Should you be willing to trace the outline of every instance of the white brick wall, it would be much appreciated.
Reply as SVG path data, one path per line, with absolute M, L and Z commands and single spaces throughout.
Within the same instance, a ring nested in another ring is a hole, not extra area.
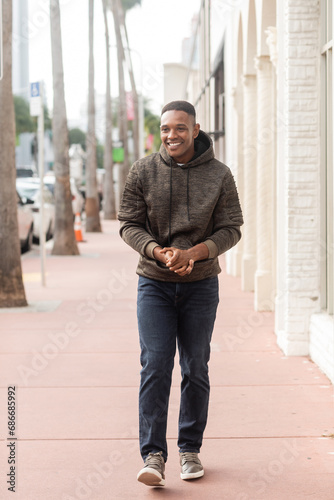
M 287 354 L 307 354 L 309 348 L 308 335 L 311 314 L 319 309 L 319 229 L 320 139 L 319 126 L 320 104 L 319 97 L 320 93 L 319 0 L 285 0 L 283 16 L 279 20 L 278 26 L 284 46 L 280 54 L 285 60 L 277 69 L 283 73 L 277 77 L 282 84 L 278 91 L 278 99 L 283 101 L 280 107 L 283 111 L 283 133 L 279 134 L 278 148 L 283 147 L 285 153 L 281 157 L 284 164 L 278 164 L 278 176 L 284 176 L 284 199 L 278 199 L 278 219 L 284 235 L 285 247 L 285 254 L 278 257 L 277 269 L 278 273 L 284 272 L 284 277 L 281 281 L 281 290 L 278 290 L 277 313 L 281 318 L 278 336 L 279 343 Z

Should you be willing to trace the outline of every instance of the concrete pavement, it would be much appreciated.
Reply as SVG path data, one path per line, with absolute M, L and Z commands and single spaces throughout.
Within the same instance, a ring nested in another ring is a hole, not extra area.
M 85 234 L 86 243 L 79 243 L 81 257 L 47 256 L 46 288 L 41 287 L 38 247 L 22 257 L 25 286 L 29 308 L 0 311 L 1 475 L 0 498 L 22 500 L 65 500 L 82 499 L 103 500 L 162 499 L 266 500 L 293 499 L 334 500 L 334 406 L 333 385 L 307 357 L 285 357 L 278 348 L 273 330 L 274 317 L 272 313 L 253 312 L 253 294 L 240 292 L 240 279 L 221 273 L 220 278 L 220 302 L 213 339 L 210 366 L 211 390 L 209 418 L 201 455 L 206 475 L 200 480 L 189 482 L 180 480 L 176 441 L 180 375 L 178 364 L 175 364 L 168 425 L 169 459 L 166 465 L 166 488 L 150 488 L 136 482 L 136 475 L 142 464 L 138 448 L 138 420 L 139 348 L 136 324 L 136 253 L 124 244 L 118 235 L 118 222 L 103 220 L 103 234 Z M 15 385 L 15 436 L 8 436 L 7 415 L 8 389 Z M 7 489 L 9 472 L 15 473 L 15 494 Z M 15 458 L 15 469 L 10 470 L 10 451 Z

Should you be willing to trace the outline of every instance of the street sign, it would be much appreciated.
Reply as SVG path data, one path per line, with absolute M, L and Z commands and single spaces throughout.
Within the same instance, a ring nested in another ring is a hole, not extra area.
M 39 116 L 41 112 L 41 104 L 42 106 L 40 87 L 40 82 L 32 82 L 34 83 L 30 83 L 30 115 L 33 116 Z
M 124 160 L 124 148 L 122 147 L 114 147 L 112 150 L 113 161 L 116 163 L 122 163 Z
M 2 30 L 2 0 L 0 0 L 0 80 L 2 79 L 3 75 L 3 49 Z

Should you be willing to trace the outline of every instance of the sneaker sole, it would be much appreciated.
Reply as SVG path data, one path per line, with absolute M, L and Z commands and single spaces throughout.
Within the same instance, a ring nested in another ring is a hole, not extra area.
M 137 480 L 142 483 L 148 486 L 164 486 L 165 484 L 165 479 L 162 478 L 159 472 L 152 468 L 150 468 L 146 467 L 144 470 L 139 472 L 137 476 Z
M 181 472 L 180 476 L 182 480 L 189 480 L 199 478 L 203 476 L 204 474 L 204 470 L 200 470 L 200 471 L 192 473 L 183 473 Z

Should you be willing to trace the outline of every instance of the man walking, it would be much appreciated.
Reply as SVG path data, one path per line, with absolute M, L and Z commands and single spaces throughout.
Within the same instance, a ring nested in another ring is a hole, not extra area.
M 178 439 L 182 479 L 188 480 L 203 476 L 204 470 L 198 456 L 201 447 L 208 414 L 209 390 L 208 363 L 210 355 L 210 344 L 218 302 L 218 275 L 221 271 L 217 257 L 236 244 L 241 236 L 240 227 L 243 222 L 237 191 L 230 169 L 215 158 L 211 138 L 200 129 L 193 105 L 185 101 L 174 101 L 163 107 L 161 115 L 161 146 L 159 151 L 134 163 L 129 173 L 123 195 L 118 217 L 121 222 L 120 233 L 123 239 L 140 254 L 137 272 L 139 276 L 137 310 L 142 365 L 139 398 L 140 449 L 144 464 L 137 477 L 138 481 L 151 486 L 163 486 L 165 482 L 165 464 L 167 457 L 166 426 L 172 373 L 177 344 L 179 352 L 182 379 Z

